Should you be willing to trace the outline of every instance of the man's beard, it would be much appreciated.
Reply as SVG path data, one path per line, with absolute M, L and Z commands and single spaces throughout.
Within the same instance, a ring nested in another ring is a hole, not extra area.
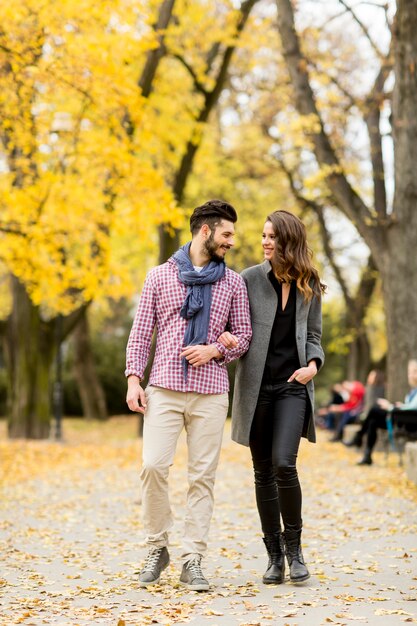
M 218 262 L 224 262 L 224 257 L 217 254 L 218 249 L 222 246 L 215 243 L 214 239 L 214 235 L 212 232 L 209 237 L 203 244 L 205 252 L 207 253 L 211 261 Z

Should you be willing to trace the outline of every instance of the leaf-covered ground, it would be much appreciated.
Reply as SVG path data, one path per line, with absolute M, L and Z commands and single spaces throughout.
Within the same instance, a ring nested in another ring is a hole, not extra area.
M 190 624 L 195 626 L 336 625 L 360 623 L 385 626 L 417 622 L 417 487 L 408 481 L 395 455 L 376 454 L 374 467 L 356 467 L 357 454 L 339 444 L 327 444 L 327 434 L 321 432 L 317 446 L 303 442 L 299 466 L 304 496 L 304 552 L 313 577 L 303 585 L 263 586 L 261 579 L 266 563 L 254 501 L 251 468 L 248 450 L 231 442 L 227 426 L 216 488 L 216 506 L 212 525 L 210 551 L 203 566 L 212 586 L 209 593 L 188 592 L 179 586 L 179 557 L 186 484 L 186 448 L 181 438 L 170 481 L 176 520 L 170 548 L 172 561 L 159 586 L 150 591 L 137 586 L 137 572 L 146 550 L 143 541 L 138 473 L 141 443 L 136 437 L 136 418 L 120 417 L 101 425 L 74 420 L 64 421 L 64 443 L 6 441 L 4 424 L 0 422 L 0 547 L 2 556 L 0 574 L 0 625 L 25 624 L 140 626 L 151 624 Z

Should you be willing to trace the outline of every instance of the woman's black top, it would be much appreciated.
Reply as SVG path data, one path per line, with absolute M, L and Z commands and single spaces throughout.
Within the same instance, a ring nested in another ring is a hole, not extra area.
M 299 359 L 296 345 L 295 328 L 296 306 L 296 281 L 291 283 L 288 299 L 284 310 L 282 310 L 282 286 L 271 270 L 269 277 L 278 297 L 278 303 L 271 335 L 267 356 L 263 377 L 263 382 L 271 382 L 286 381 L 293 372 L 300 367 Z

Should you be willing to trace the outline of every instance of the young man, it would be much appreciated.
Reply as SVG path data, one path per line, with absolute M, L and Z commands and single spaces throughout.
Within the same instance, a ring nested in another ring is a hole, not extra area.
M 126 374 L 128 378 L 127 404 L 131 410 L 144 413 L 142 484 L 143 513 L 149 551 L 139 577 L 140 585 L 144 587 L 159 582 L 161 572 L 169 565 L 168 532 L 173 523 L 168 493 L 168 472 L 173 460 L 178 438 L 184 426 L 187 432 L 188 454 L 188 487 L 183 548 L 183 565 L 180 582 L 191 590 L 208 591 L 209 585 L 201 570 L 201 560 L 206 551 L 208 533 L 213 507 L 213 488 L 220 451 L 224 423 L 227 415 L 229 382 L 225 364 L 246 353 L 252 335 L 248 300 L 245 283 L 239 275 L 225 266 L 224 257 L 234 243 L 234 224 L 237 219 L 235 209 L 226 202 L 212 200 L 195 209 L 190 219 L 192 241 L 181 248 L 165 263 L 151 270 L 146 279 L 128 342 Z M 154 326 L 157 330 L 156 350 L 148 387 L 144 390 L 140 384 L 149 356 Z M 226 330 L 238 337 L 238 346 L 228 350 L 216 340 Z

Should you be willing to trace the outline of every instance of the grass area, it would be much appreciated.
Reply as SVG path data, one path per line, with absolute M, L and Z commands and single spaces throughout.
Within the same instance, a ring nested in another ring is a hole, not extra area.
M 62 428 L 63 436 L 62 441 L 58 442 L 52 439 L 40 441 L 34 440 L 8 440 L 5 420 L 0 420 L 0 486 L 14 484 L 50 474 L 69 474 L 74 471 L 92 469 L 111 464 L 118 467 L 140 464 L 142 439 L 138 437 L 139 416 L 133 414 L 115 416 L 104 422 L 75 418 L 64 418 Z M 317 464 L 321 467 L 324 457 L 326 467 L 330 469 L 332 474 L 342 473 L 347 481 L 352 473 L 356 482 L 363 484 L 367 491 L 377 494 L 389 493 L 417 501 L 417 492 L 416 485 L 407 479 L 404 468 L 399 465 L 398 455 L 392 452 L 387 456 L 382 451 L 374 454 L 375 464 L 370 468 L 357 468 L 356 463 L 360 455 L 357 450 L 348 449 L 340 444 L 327 443 L 329 432 L 318 430 L 318 444 L 312 445 L 303 440 L 300 447 L 299 464 L 302 476 L 306 466 L 310 474 L 315 472 Z M 232 442 L 230 434 L 230 419 L 226 425 L 221 460 L 235 465 L 244 461 L 250 467 L 250 455 L 247 449 Z M 332 493 L 332 482 L 326 472 L 325 479 L 316 479 L 315 489 L 322 489 L 324 493 Z M 186 465 L 185 447 L 183 453 L 177 455 L 176 464 Z
M 139 427 L 139 417 L 135 415 L 123 415 L 119 416 L 114 416 L 103 422 L 95 420 L 87 420 L 83 418 L 68 418 L 63 420 L 63 437 L 65 442 L 72 443 L 114 443 L 137 439 Z
M 39 477 L 61 474 L 69 474 L 75 470 L 95 469 L 110 463 L 117 467 L 139 463 L 141 440 L 138 436 L 138 417 L 134 415 L 114 416 L 105 422 L 101 422 L 79 418 L 64 418 L 62 426 L 63 437 L 61 441 L 47 440 L 26 440 L 20 439 L 8 440 L 7 435 L 7 425 L 4 419 L 0 423 L 0 485 L 12 485 Z
M 135 415 L 126 415 L 114 416 L 103 422 L 95 420 L 88 420 L 84 418 L 64 418 L 62 425 L 62 436 L 63 442 L 73 445 L 84 443 L 115 443 L 135 439 L 138 437 L 139 417 Z M 0 420 L 0 441 L 7 440 L 7 423 L 4 418 Z M 54 429 L 54 425 L 52 425 L 52 432 Z

